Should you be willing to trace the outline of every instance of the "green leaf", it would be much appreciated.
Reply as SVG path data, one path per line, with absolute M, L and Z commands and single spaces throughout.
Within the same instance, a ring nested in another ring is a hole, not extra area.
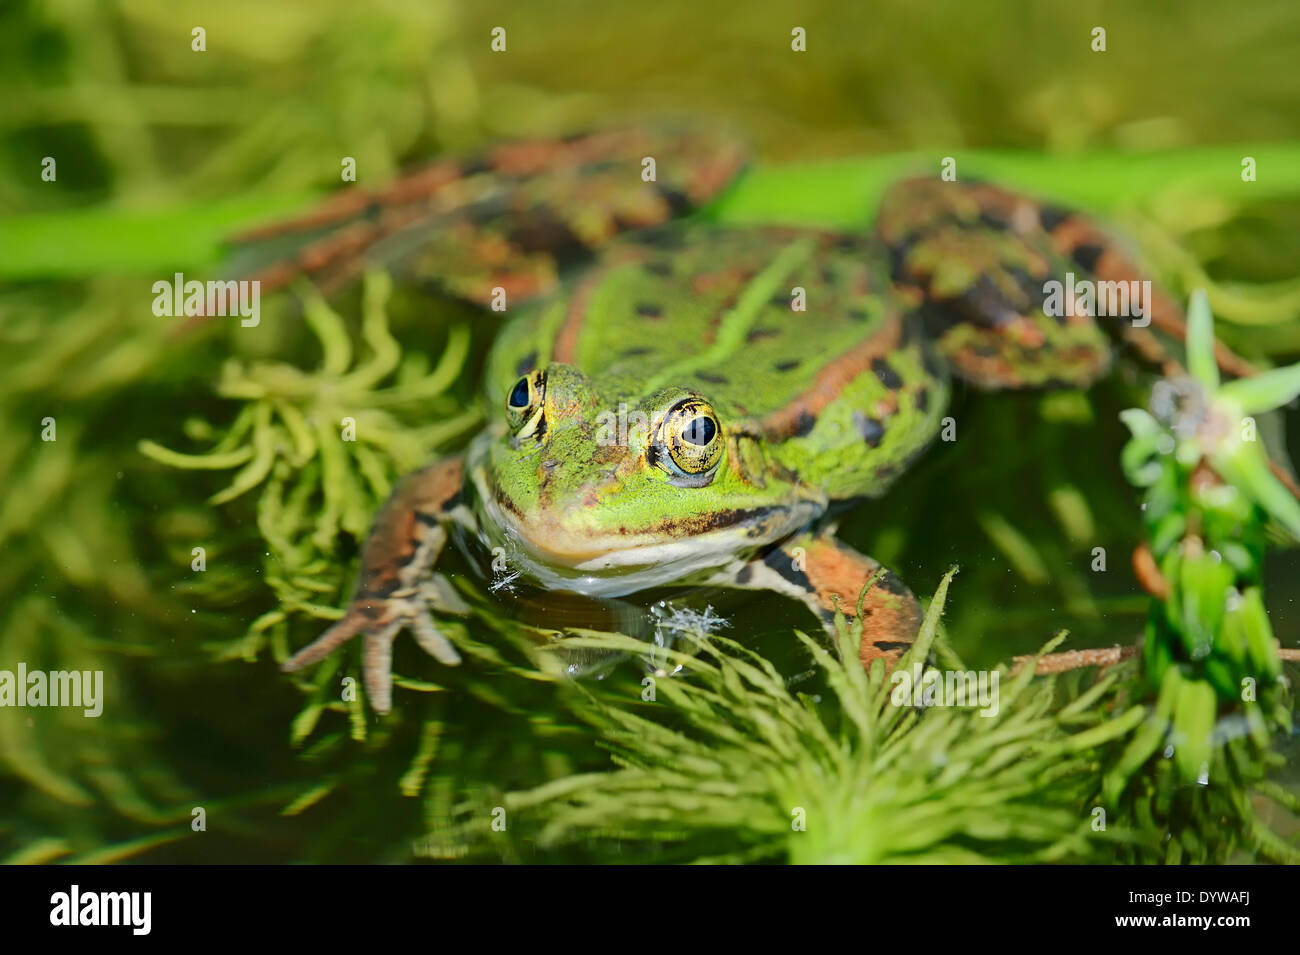
M 1300 395 L 1300 364 L 1264 371 L 1254 376 L 1233 381 L 1222 386 L 1218 394 L 1239 406 L 1243 413 L 1251 415 L 1259 414 L 1276 409 L 1290 402 Z
M 1213 393 L 1219 385 L 1219 374 L 1214 352 L 1213 320 L 1205 290 L 1197 288 L 1193 293 L 1188 310 L 1186 347 L 1189 372 L 1208 391 Z

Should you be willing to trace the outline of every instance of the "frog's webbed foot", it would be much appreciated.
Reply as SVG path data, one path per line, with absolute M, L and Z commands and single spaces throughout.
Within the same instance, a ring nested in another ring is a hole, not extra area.
M 449 640 L 438 628 L 429 611 L 425 593 L 418 592 L 410 595 L 384 598 L 359 597 L 352 602 L 343 618 L 315 641 L 297 653 L 281 666 L 284 671 L 294 671 L 315 663 L 355 636 L 361 635 L 363 640 L 363 671 L 365 690 L 376 712 L 387 713 L 391 708 L 391 670 L 392 648 L 395 637 L 404 628 L 409 630 L 423 649 L 443 665 L 458 666 L 462 659 Z
M 446 532 L 442 524 L 461 485 L 464 464 L 459 457 L 436 463 L 404 479 L 379 513 L 363 551 L 360 584 L 343 617 L 315 641 L 299 651 L 281 666 L 289 672 L 314 664 L 358 634 L 363 638 L 364 686 L 374 709 L 381 714 L 391 710 L 391 663 L 393 642 L 399 630 L 408 629 L 422 648 L 441 663 L 451 666 L 460 664 L 460 656 L 430 615 L 429 606 L 451 613 L 463 613 L 466 607 L 443 577 L 427 573 L 446 543 Z
M 916 638 L 922 619 L 920 604 L 899 578 L 870 557 L 863 555 L 826 532 L 810 532 L 794 537 L 768 552 L 720 573 L 710 583 L 752 589 L 770 589 L 803 601 L 832 634 L 836 609 L 851 619 L 856 617 L 861 604 L 862 637 L 858 654 L 865 667 L 882 657 L 890 668 Z M 863 595 L 865 584 L 883 570 L 873 586 Z

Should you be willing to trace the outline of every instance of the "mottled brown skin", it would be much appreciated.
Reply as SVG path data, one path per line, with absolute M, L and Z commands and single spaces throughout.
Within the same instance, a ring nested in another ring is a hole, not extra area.
M 1103 338 L 1090 332 L 1106 329 L 1167 375 L 1182 374 L 1182 367 L 1152 330 L 1159 330 L 1181 341 L 1186 336 L 1183 312 L 1165 293 L 1153 288 L 1148 328 L 1104 316 L 1044 318 L 1042 288 L 1046 279 L 1062 280 L 1067 270 L 1095 281 L 1137 281 L 1145 277 L 1105 232 L 1088 217 L 987 183 L 948 183 L 929 177 L 900 182 L 885 195 L 875 232 L 891 249 L 897 288 L 927 317 L 929 330 L 954 368 L 969 380 L 984 387 L 1013 387 L 1028 384 L 1084 387 L 1106 371 L 1110 353 Z M 1236 376 L 1253 375 L 1255 368 L 1218 342 L 1215 355 L 1223 371 Z
M 876 561 L 856 551 L 826 533 L 811 538 L 806 547 L 805 570 L 823 614 L 833 614 L 838 610 L 851 619 L 857 618 L 860 598 L 862 631 L 859 655 L 863 665 L 868 667 L 878 658 L 885 658 L 887 667 L 892 667 L 919 630 L 922 616 L 918 602 L 892 571 L 885 569 Z M 863 596 L 863 588 L 876 577 L 870 589 Z
M 266 294 L 302 276 L 327 293 L 356 278 L 369 263 L 389 266 L 416 283 L 429 283 L 476 304 L 490 305 L 497 287 L 504 289 L 512 306 L 542 296 L 554 288 L 561 270 L 584 260 L 623 232 L 655 226 L 707 203 L 734 178 L 747 159 L 741 144 L 710 127 L 681 125 L 665 129 L 632 128 L 600 130 L 571 137 L 504 143 L 462 160 L 440 160 L 384 188 L 351 187 L 301 217 L 250 230 L 233 238 L 239 254 L 232 269 L 240 279 L 258 280 Z M 656 180 L 648 182 L 628 175 L 647 155 L 656 159 Z

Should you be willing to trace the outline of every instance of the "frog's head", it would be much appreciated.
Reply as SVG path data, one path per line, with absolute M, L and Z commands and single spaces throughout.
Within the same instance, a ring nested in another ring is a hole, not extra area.
M 514 545 L 514 555 L 531 575 L 553 585 L 597 595 L 627 593 L 719 565 L 790 533 L 821 512 L 825 499 L 773 462 L 761 437 L 695 390 L 667 387 L 641 397 L 634 380 L 617 376 L 590 378 L 570 365 L 554 363 L 519 377 L 505 396 L 502 422 L 480 448 L 471 465 L 490 528 Z

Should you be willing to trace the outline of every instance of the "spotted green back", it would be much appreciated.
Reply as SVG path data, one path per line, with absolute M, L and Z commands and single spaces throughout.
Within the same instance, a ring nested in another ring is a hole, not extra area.
M 933 435 L 947 395 L 943 368 L 927 360 L 927 349 L 890 295 L 886 259 L 868 239 L 792 229 L 736 230 L 696 225 L 652 232 L 618 242 L 591 268 L 573 279 L 553 303 L 518 315 L 502 332 L 489 363 L 487 398 L 498 406 L 520 375 L 556 361 L 583 371 L 612 412 L 621 403 L 631 410 L 666 387 L 698 392 L 714 405 L 725 431 L 754 436 L 781 465 L 836 498 L 878 492 Z

